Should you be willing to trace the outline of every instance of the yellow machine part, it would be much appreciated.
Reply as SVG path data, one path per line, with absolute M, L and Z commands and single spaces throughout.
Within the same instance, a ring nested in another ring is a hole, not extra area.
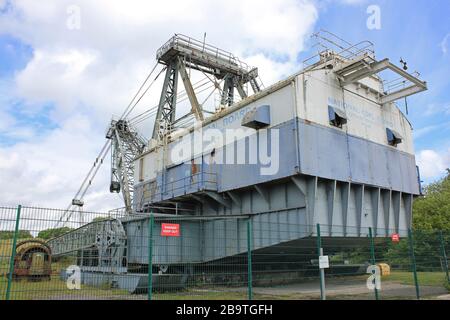
M 378 266 L 380 269 L 381 274 L 382 276 L 386 276 L 390 275 L 390 266 L 386 263 L 379 263 Z

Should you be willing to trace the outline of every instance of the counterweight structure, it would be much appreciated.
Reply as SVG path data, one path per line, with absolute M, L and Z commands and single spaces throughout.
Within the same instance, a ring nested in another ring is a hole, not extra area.
M 152 137 L 147 147 L 133 159 L 134 169 L 127 163 L 128 172 L 133 172 L 133 189 L 132 214 L 120 219 L 121 241 L 126 237 L 127 247 L 124 265 L 148 265 L 145 246 L 138 243 L 148 233 L 148 214 L 161 217 L 154 225 L 154 234 L 159 235 L 161 220 L 176 215 L 186 220 L 183 224 L 183 234 L 190 239 L 189 245 L 180 238 L 171 239 L 173 246 L 153 257 L 154 266 L 161 266 L 205 263 L 245 253 L 245 221 L 229 217 L 248 217 L 256 230 L 264 230 L 264 234 L 254 237 L 253 247 L 261 252 L 274 250 L 283 243 L 300 241 L 316 236 L 316 224 L 322 224 L 322 235 L 338 241 L 356 241 L 367 236 L 368 227 L 372 228 L 376 237 L 386 237 L 393 233 L 403 234 L 412 224 L 412 199 L 420 193 L 420 180 L 415 161 L 411 125 L 394 101 L 428 89 L 425 82 L 393 64 L 388 59 L 376 60 L 372 44 L 366 41 L 352 45 L 330 34 L 322 32 L 315 35 L 322 49 L 319 54 L 305 61 L 301 71 L 262 90 L 256 69 L 247 67 L 231 54 L 183 36 L 176 35 L 157 51 L 157 60 L 167 67 Z M 210 75 L 214 81 L 221 80 L 221 108 L 206 118 L 189 78 L 191 69 Z M 197 120 L 196 124 L 186 128 L 177 127 L 175 115 L 178 73 L 182 78 L 191 107 L 190 115 Z M 64 247 L 74 234 L 86 232 L 81 229 L 50 241 L 55 256 L 86 247 L 75 241 L 70 248 Z M 378 73 L 389 71 L 397 75 L 396 81 L 385 82 Z M 226 138 L 205 141 L 205 132 Z M 201 136 L 201 148 L 193 152 L 179 152 L 193 149 Z M 154 245 L 157 249 L 166 239 L 156 236 Z M 254 92 L 251 96 L 243 87 L 249 82 Z M 241 101 L 234 102 L 234 90 L 240 95 Z M 142 252 L 132 252 L 138 247 Z M 229 238 L 222 234 L 225 229 Z

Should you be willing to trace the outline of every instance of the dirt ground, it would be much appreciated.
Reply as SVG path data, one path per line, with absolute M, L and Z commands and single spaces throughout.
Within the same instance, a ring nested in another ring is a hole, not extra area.
M 285 285 L 266 287 L 254 287 L 253 292 L 256 298 L 261 295 L 263 298 L 302 299 L 320 299 L 319 281 L 315 280 L 306 282 Z M 336 278 L 326 279 L 326 295 L 328 299 L 354 299 L 375 300 L 375 293 L 367 288 L 365 278 L 362 277 L 357 279 L 341 278 Z M 416 299 L 416 293 L 415 286 L 388 281 L 384 281 L 381 285 L 381 289 L 378 291 L 380 299 Z M 420 286 L 420 297 L 423 299 L 450 299 L 448 292 L 443 286 Z M 246 292 L 247 288 L 243 287 L 234 289 L 242 292 Z M 227 289 L 228 293 L 231 290 Z

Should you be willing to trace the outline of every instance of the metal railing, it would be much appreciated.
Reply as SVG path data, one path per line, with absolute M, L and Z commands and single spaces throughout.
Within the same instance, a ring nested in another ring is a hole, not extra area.
M 349 60 L 356 58 L 360 56 L 365 55 L 369 58 L 374 59 L 375 57 L 374 44 L 367 40 L 362 41 L 355 44 L 352 44 L 344 40 L 337 36 L 332 33 L 325 30 L 320 30 L 320 31 L 311 35 L 318 41 L 314 46 L 322 47 L 320 48 L 318 53 L 308 58 L 303 61 L 303 66 L 308 67 L 320 61 L 321 54 L 324 52 L 329 52 L 336 56 L 340 57 L 344 60 Z
M 156 57 L 158 61 L 162 56 L 166 53 L 172 48 L 177 48 L 177 46 L 183 47 L 191 50 L 195 50 L 202 53 L 209 55 L 240 67 L 242 69 L 249 71 L 249 66 L 234 55 L 230 52 L 223 50 L 219 48 L 200 41 L 185 35 L 181 34 L 176 34 L 171 38 L 163 45 L 157 50 Z
M 140 202 L 142 204 L 145 202 L 153 202 L 170 197 L 170 198 L 193 193 L 204 190 L 217 191 L 217 174 L 208 172 L 197 172 L 199 173 L 192 174 L 179 179 L 168 181 L 162 186 L 156 186 L 153 191 L 150 182 L 144 188 Z
M 18 206 L 14 207 L 0 207 L 0 299 L 241 299 L 433 299 L 449 293 L 448 253 L 450 249 L 450 231 L 407 230 L 407 236 L 398 238 L 394 230 L 384 230 L 390 237 L 375 237 L 372 228 L 365 228 L 360 237 L 358 230 L 347 230 L 347 236 L 328 237 L 330 228 L 339 233 L 341 226 L 320 224 L 311 226 L 289 220 L 289 216 L 280 212 L 277 222 L 251 216 L 220 216 L 210 217 L 162 214 L 140 214 L 112 217 L 107 213 L 85 212 L 84 225 L 78 228 L 79 221 L 71 221 L 63 227 L 55 228 L 55 222 L 65 210 Z

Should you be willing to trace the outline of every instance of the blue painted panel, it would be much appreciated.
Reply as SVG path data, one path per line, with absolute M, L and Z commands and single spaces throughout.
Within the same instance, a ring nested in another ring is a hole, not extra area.
M 274 174 L 266 175 L 261 168 L 266 168 L 269 166 L 260 162 L 261 159 L 258 158 L 257 164 L 228 164 L 218 165 L 219 175 L 221 179 L 218 188 L 219 192 L 240 188 L 274 180 L 296 174 L 296 147 L 293 128 L 293 122 L 288 122 L 276 128 L 279 129 L 279 157 L 272 159 L 279 161 L 277 166 L 278 170 Z M 245 148 L 246 152 L 246 158 L 248 159 L 249 142 L 246 138 Z M 272 150 L 271 142 L 271 138 L 267 139 L 269 145 L 268 150 Z M 244 152 L 243 148 L 237 152 Z M 258 152 L 261 151 L 258 145 Z
M 360 138 L 348 135 L 339 129 L 329 128 L 313 124 L 299 120 L 300 168 L 301 173 L 331 179 L 346 181 L 350 180 L 354 182 L 383 187 L 408 193 L 419 194 L 419 189 L 414 156 L 407 154 L 387 145 L 382 145 Z
M 300 167 L 301 172 L 306 174 L 346 181 L 349 179 L 350 175 L 348 156 L 347 142 L 345 133 L 339 129 L 332 129 L 304 123 L 303 121 L 299 121 Z

